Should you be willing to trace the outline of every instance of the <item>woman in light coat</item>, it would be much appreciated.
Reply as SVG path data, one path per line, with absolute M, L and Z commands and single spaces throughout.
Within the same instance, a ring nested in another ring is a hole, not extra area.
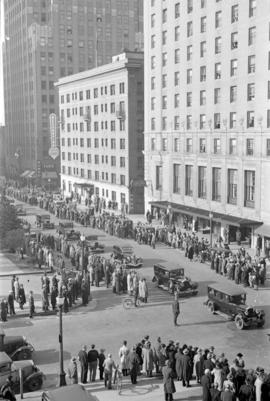
M 151 347 L 151 343 L 149 342 L 148 341 L 143 349 L 142 357 L 143 355 L 143 371 L 145 371 L 147 376 L 152 377 L 152 373 L 154 366 L 154 355 L 153 351 Z
M 124 377 L 128 375 L 129 363 L 129 356 L 130 352 L 127 346 L 127 341 L 124 341 L 122 346 L 119 350 L 120 366 L 121 369 Z

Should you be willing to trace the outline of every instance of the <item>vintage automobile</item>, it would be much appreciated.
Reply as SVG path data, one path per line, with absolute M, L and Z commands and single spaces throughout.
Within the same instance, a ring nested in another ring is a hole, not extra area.
M 85 244 L 89 249 L 91 252 L 92 253 L 97 254 L 101 253 L 104 253 L 104 245 L 100 244 L 98 241 L 91 242 L 87 240 L 86 240 Z
M 26 210 L 23 204 L 17 204 L 15 205 L 14 205 L 16 212 L 17 216 L 26 216 L 27 212 L 26 214 Z
M 167 263 L 161 264 L 154 264 L 154 276 L 152 281 L 155 282 L 158 287 L 168 291 L 172 294 L 177 293 L 179 297 L 193 296 L 198 294 L 198 284 L 192 281 L 189 277 L 185 276 L 184 268 L 182 268 L 175 264 Z
M 132 269 L 134 269 L 142 267 L 143 263 L 143 259 L 135 256 L 133 247 L 130 245 L 120 246 L 114 245 L 113 248 L 113 254 L 115 259 L 125 263 L 127 268 Z
M 64 221 L 59 222 L 59 224 L 58 231 L 64 234 L 65 230 L 69 229 L 73 229 L 74 225 L 73 221 Z
M 7 353 L 8 355 L 13 361 L 18 360 L 28 359 L 32 359 L 32 353 L 34 352 L 34 348 L 33 347 L 27 340 L 24 336 L 6 336 L 4 331 L 0 328 L 0 351 L 3 352 Z
M 209 311 L 214 314 L 220 314 L 230 320 L 234 320 L 237 329 L 241 330 L 252 326 L 263 327 L 265 322 L 265 315 L 264 311 L 256 308 L 256 309 L 251 306 L 246 305 L 246 292 L 241 288 L 230 283 L 215 283 L 208 286 L 208 298 L 205 303 L 207 306 Z
M 50 390 L 43 392 L 41 397 L 41 401 L 94 401 L 98 401 L 98 399 L 85 390 L 85 388 L 78 384 L 74 384 L 72 385 L 60 387 L 56 389 Z
M 10 377 L 13 383 L 13 388 L 15 392 L 18 392 L 20 388 L 19 370 L 22 369 L 23 385 L 24 391 L 36 391 L 42 388 L 43 380 L 43 373 L 37 368 L 32 360 L 28 360 L 20 361 L 13 362 L 9 356 L 4 352 L 0 352 L 0 388 L 5 383 L 8 377 Z
M 41 227 L 43 229 L 54 229 L 54 223 L 50 222 L 50 217 L 52 217 L 48 214 L 38 214 L 40 215 L 36 215 L 36 225 L 37 227 Z

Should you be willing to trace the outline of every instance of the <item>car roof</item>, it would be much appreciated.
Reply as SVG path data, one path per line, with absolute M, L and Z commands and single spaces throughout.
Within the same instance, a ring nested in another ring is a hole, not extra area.
M 247 293 L 242 289 L 237 286 L 235 286 L 232 284 L 228 282 L 229 283 L 217 283 L 209 284 L 208 287 L 213 289 L 224 293 L 230 296 L 235 296 L 245 294 Z
M 96 400 L 96 398 L 86 391 L 83 387 L 78 384 L 73 384 L 75 385 L 70 385 L 61 387 L 53 390 L 49 390 L 44 392 L 42 395 L 42 399 L 53 401 L 92 401 Z M 43 394 L 46 396 L 47 397 L 43 397 Z
M 155 264 L 154 267 L 156 267 L 167 270 L 171 271 L 176 270 L 185 269 L 179 265 L 175 263 L 167 262 L 165 262 L 161 264 Z

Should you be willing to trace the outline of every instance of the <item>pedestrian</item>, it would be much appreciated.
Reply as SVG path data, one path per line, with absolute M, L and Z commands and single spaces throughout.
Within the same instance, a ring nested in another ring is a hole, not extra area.
M 116 367 L 115 363 L 112 358 L 112 354 L 108 354 L 107 358 L 105 359 L 103 364 L 104 370 L 104 384 L 108 389 L 112 389 L 112 373 L 113 369 L 116 369 Z
M 15 315 L 14 300 L 14 294 L 13 290 L 11 290 L 9 291 L 8 300 L 9 314 L 11 315 Z
M 54 284 L 51 288 L 51 292 L 50 297 L 51 302 L 52 310 L 55 310 L 56 309 L 56 305 L 58 293 L 58 290 L 56 286 Z
M 104 349 L 100 349 L 98 360 L 99 360 L 99 368 L 100 376 L 100 380 L 103 380 L 104 368 L 103 364 L 104 364 L 105 359 L 105 355 L 104 354 L 105 350 Z
M 164 391 L 165 397 L 165 401 L 172 401 L 173 399 L 173 395 L 176 391 L 174 381 L 174 374 L 173 370 L 171 366 L 171 362 L 168 360 L 167 360 L 165 365 L 162 369 L 163 379 Z
M 18 303 L 19 301 L 19 287 L 20 289 L 19 278 L 17 277 L 16 276 L 14 284 L 15 295 L 15 299 Z
M 86 345 L 84 345 L 78 354 L 78 358 L 80 363 L 81 371 L 80 377 L 81 379 L 81 383 L 87 383 L 88 364 L 88 356 L 86 351 L 87 349 Z
M 132 349 L 132 352 L 130 353 L 129 360 L 130 371 L 131 381 L 132 384 L 137 384 L 137 377 L 140 366 L 140 361 L 138 356 L 136 352 L 136 347 L 135 345 Z
M 152 377 L 152 373 L 154 365 L 154 355 L 153 350 L 152 350 L 150 341 L 148 341 L 145 343 L 145 347 L 143 349 L 143 366 L 147 376 L 150 377 Z
M 157 341 L 153 348 L 154 363 L 155 367 L 156 374 L 159 374 L 159 365 L 160 367 L 159 358 L 160 352 L 162 345 L 161 338 L 159 337 L 158 336 Z
M 245 384 L 243 384 L 240 388 L 238 395 L 239 401 L 254 401 L 255 399 L 255 390 L 253 384 L 252 386 L 252 381 L 250 377 L 246 377 Z
M 89 381 L 91 382 L 95 382 L 99 355 L 97 349 L 96 351 L 95 346 L 96 345 L 92 344 L 87 356 L 88 360 L 89 373 L 90 373 Z
M 230 385 L 227 383 L 224 387 L 224 391 L 221 392 L 220 400 L 223 401 L 236 401 L 236 397 Z M 257 398 L 256 400 L 258 400 Z
M 43 285 L 42 290 L 42 308 L 44 312 L 48 311 L 49 304 L 47 288 L 46 285 Z
M 172 304 L 172 308 L 174 321 L 174 326 L 178 326 L 177 319 L 180 313 L 180 306 L 178 298 L 178 294 L 176 292 L 174 295 L 174 300 Z
M 1 320 L 4 322 L 8 321 L 7 320 L 8 307 L 7 304 L 6 300 L 3 298 L 1 301 L 0 307 L 1 313 Z
M 33 291 L 30 291 L 29 294 L 29 318 L 33 318 L 33 314 L 35 313 L 35 306 L 34 302 Z
M 78 382 L 78 373 L 76 357 L 72 357 L 68 366 L 67 375 L 69 379 L 71 385 L 72 384 L 77 384 Z
M 201 379 L 201 383 L 203 392 L 202 397 L 202 401 L 211 401 L 211 395 L 210 391 L 211 387 L 211 374 L 209 369 L 205 369 L 204 374 Z
M 20 284 L 18 296 L 19 296 L 19 303 L 20 309 L 23 309 L 24 305 L 26 302 L 26 298 L 24 289 L 23 284 Z
M 125 340 L 124 339 L 123 344 L 119 350 L 120 366 L 121 369 L 124 377 L 128 375 L 129 361 L 129 350 L 127 346 L 127 341 Z
M 214 382 L 213 386 L 210 390 L 211 397 L 211 401 L 220 401 L 221 393 L 220 389 L 219 391 L 219 386 L 217 382 Z
M 16 277 L 14 274 L 11 281 L 11 289 L 13 293 L 15 299 L 15 285 Z

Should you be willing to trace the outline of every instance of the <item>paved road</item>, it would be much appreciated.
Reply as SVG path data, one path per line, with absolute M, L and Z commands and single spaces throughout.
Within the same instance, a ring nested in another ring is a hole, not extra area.
M 180 251 L 163 246 L 159 246 L 154 250 L 147 246 L 128 241 L 133 244 L 136 254 L 143 257 L 144 266 L 139 273 L 149 281 L 150 293 L 149 304 L 137 309 L 125 310 L 122 306 L 122 297 L 111 293 L 111 289 L 101 288 L 92 290 L 93 300 L 89 306 L 80 308 L 69 313 L 63 317 L 64 333 L 64 348 L 65 366 L 72 355 L 76 355 L 82 344 L 90 345 L 94 342 L 98 348 L 106 348 L 106 353 L 111 351 L 116 361 L 119 348 L 123 340 L 127 340 L 130 346 L 139 341 L 144 335 L 149 334 L 152 342 L 159 334 L 164 341 L 171 339 L 185 343 L 202 347 L 216 346 L 217 353 L 224 352 L 231 361 L 240 350 L 244 355 L 247 366 L 252 367 L 259 365 L 269 369 L 270 346 L 267 335 L 269 331 L 270 313 L 269 281 L 266 287 L 257 291 L 247 288 L 247 295 L 248 303 L 263 307 L 266 313 L 266 326 L 262 329 L 253 329 L 242 331 L 236 329 L 233 322 L 229 322 L 216 315 L 211 315 L 203 304 L 206 298 L 206 287 L 208 283 L 219 281 L 227 281 L 227 279 L 216 275 L 207 265 L 203 264 L 188 262 Z M 19 332 L 27 336 L 36 349 L 34 357 L 36 362 L 47 376 L 46 386 L 56 385 L 58 368 L 58 316 L 49 316 L 47 317 L 38 317 L 32 320 L 25 318 L 9 321 L 3 325 L 7 334 L 15 334 Z M 167 293 L 155 288 L 151 281 L 154 263 L 164 261 L 176 262 L 185 267 L 186 274 L 199 283 L 199 294 L 195 297 L 183 300 L 181 307 L 180 326 L 175 328 L 172 323 L 171 305 L 172 297 Z M 163 399 L 162 388 L 160 384 L 155 392 L 144 390 L 149 393 L 141 396 L 139 389 L 129 390 L 127 398 L 135 400 L 140 399 Z M 104 235 L 102 231 L 83 228 L 84 233 L 101 234 L 100 240 L 106 245 L 106 250 L 110 250 L 114 243 L 126 243 L 127 241 Z M 33 288 L 36 294 L 40 291 L 40 278 L 36 276 L 22 276 L 27 288 Z M 96 388 L 95 393 L 102 401 L 108 399 L 106 394 Z M 8 287 L 9 278 L 1 279 L 1 286 Z M 200 400 L 196 394 L 193 398 L 183 398 L 177 395 L 176 399 Z M 153 382 L 154 389 L 159 383 Z

